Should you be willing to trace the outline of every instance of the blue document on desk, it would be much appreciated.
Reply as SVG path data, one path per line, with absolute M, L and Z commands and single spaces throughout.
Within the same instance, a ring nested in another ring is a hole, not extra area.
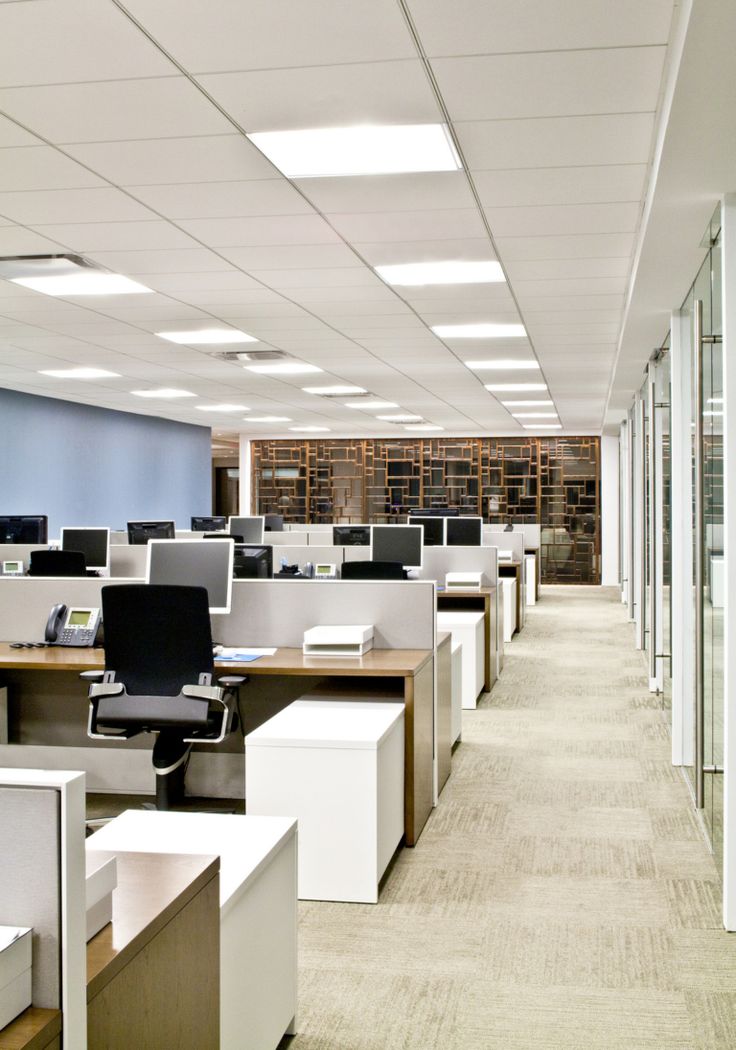
M 216 662 L 225 662 L 246 663 L 253 662 L 261 658 L 261 654 L 238 653 L 238 654 L 225 656 L 223 655 L 219 655 L 215 657 Z
M 215 651 L 214 656 L 215 661 L 246 663 L 252 662 L 264 656 L 274 655 L 277 651 L 276 648 L 237 647 L 230 647 L 218 646 Z

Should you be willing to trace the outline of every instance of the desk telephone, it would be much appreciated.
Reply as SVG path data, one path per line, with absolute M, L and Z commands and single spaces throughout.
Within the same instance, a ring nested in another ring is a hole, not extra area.
M 51 608 L 45 630 L 45 641 L 53 645 L 84 647 L 92 647 L 97 640 L 101 624 L 101 614 L 99 608 L 90 608 L 68 607 L 64 604 L 56 604 Z

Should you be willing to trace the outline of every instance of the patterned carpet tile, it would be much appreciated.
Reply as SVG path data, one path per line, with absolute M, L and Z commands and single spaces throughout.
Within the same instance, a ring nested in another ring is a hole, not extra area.
M 536 806 L 517 804 L 513 809 L 506 824 L 507 835 L 524 836 L 552 835 L 556 837 L 617 838 L 648 840 L 653 837 L 650 811 L 646 808 L 602 807 L 566 807 L 558 805 Z
M 689 991 L 684 993 L 691 1022 L 691 1027 L 695 1035 L 692 1050 L 732 1050 L 736 1043 L 736 991 L 699 993 Z
M 663 885 L 670 915 L 669 926 L 722 931 L 722 889 L 718 879 L 712 876 L 710 879 L 694 879 L 676 878 L 663 881 Z

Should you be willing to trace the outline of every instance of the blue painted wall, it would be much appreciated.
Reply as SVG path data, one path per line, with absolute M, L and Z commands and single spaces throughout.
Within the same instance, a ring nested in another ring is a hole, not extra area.
M 121 530 L 129 519 L 163 518 L 175 520 L 179 528 L 189 528 L 191 515 L 211 514 L 211 440 L 209 428 L 0 389 L 0 514 L 48 514 L 49 538 L 58 537 L 62 525 L 99 525 Z

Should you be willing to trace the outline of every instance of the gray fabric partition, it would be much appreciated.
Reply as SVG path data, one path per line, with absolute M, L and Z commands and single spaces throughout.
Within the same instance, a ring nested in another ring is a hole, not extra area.
M 61 903 L 60 834 L 60 794 L 56 789 L 2 786 L 0 790 L 0 840 L 3 844 L 0 872 L 0 924 L 33 927 L 32 999 L 34 1007 L 61 1008 Z
M 482 572 L 484 577 L 483 586 L 493 585 L 497 584 L 497 551 L 494 546 L 434 546 L 423 548 L 423 567 L 415 572 L 420 579 L 436 580 L 439 585 L 444 585 L 447 572 Z
M 489 531 L 489 533 L 483 537 L 484 544 L 496 547 L 501 550 L 512 550 L 514 560 L 519 561 L 523 559 L 524 549 L 524 538 L 521 532 L 506 533 L 502 531 Z

